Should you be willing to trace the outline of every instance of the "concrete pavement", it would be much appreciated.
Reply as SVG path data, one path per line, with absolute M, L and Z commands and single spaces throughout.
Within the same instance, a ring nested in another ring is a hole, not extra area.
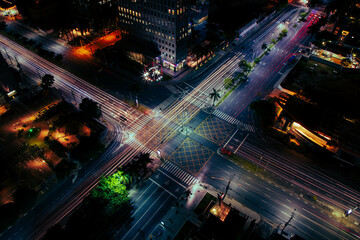
M 155 236 L 158 234 L 158 229 L 155 228 L 153 232 L 147 236 L 147 239 L 160 239 L 165 240 L 170 239 L 174 239 L 186 221 L 190 221 L 197 226 L 200 227 L 202 223 L 198 218 L 198 217 L 193 211 L 205 195 L 207 193 L 216 196 L 221 191 L 207 184 L 203 183 L 197 183 L 189 188 L 192 193 L 189 198 L 184 201 L 179 200 L 179 207 L 173 206 L 163 217 L 160 222 L 158 226 L 163 230 L 163 234 L 158 237 Z M 261 221 L 272 227 L 269 229 L 264 229 L 265 232 L 263 234 L 270 236 L 275 229 L 278 225 L 265 218 L 259 214 L 237 201 L 233 198 L 227 196 L 224 201 L 226 204 L 230 205 L 241 213 L 242 215 L 247 217 L 247 223 L 249 223 L 254 220 L 256 224 Z M 248 228 L 248 224 L 244 225 Z

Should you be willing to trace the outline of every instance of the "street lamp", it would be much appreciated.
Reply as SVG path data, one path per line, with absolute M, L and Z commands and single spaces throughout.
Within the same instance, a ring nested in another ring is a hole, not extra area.
M 359 206 L 359 204 L 353 209 L 349 208 L 351 209 L 348 210 L 343 213 L 345 213 L 345 217 L 347 217 L 355 211 Z

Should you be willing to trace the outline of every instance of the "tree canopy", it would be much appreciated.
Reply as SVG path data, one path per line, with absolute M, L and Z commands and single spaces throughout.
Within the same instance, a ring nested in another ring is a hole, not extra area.
M 246 73 L 250 72 L 251 68 L 251 64 L 249 63 L 244 59 L 242 59 L 239 63 L 239 68 L 243 70 L 244 73 Z
M 152 157 L 151 159 L 149 153 L 140 153 L 139 155 L 134 157 L 134 159 L 133 159 L 122 168 L 124 171 L 129 177 L 129 183 L 134 182 L 140 178 L 141 177 L 145 175 L 147 167 L 147 165 L 153 161 Z
M 41 79 L 41 87 L 44 89 L 48 89 L 53 85 L 55 81 L 54 76 L 53 76 L 49 74 L 45 74 Z
M 113 215 L 122 210 L 124 206 L 127 206 L 130 202 L 130 198 L 128 195 L 129 193 L 125 184 L 127 176 L 122 171 L 118 171 L 111 176 L 103 177 L 101 178 L 97 186 L 90 193 L 90 199 L 94 199 L 104 204 L 104 211 L 105 215 L 109 215 L 109 216 Z
M 255 112 L 258 116 L 261 126 L 265 128 L 270 126 L 272 125 L 276 115 L 275 110 L 275 105 L 265 100 L 261 100 L 253 102 L 250 104 L 250 108 L 255 111 Z
M 224 81 L 224 85 L 225 89 L 229 89 L 232 85 L 233 87 L 234 82 L 233 79 L 228 77 L 229 78 L 225 78 Z
M 213 88 L 213 92 L 209 94 L 211 100 L 212 98 L 213 100 L 213 106 L 215 105 L 215 101 L 217 101 L 220 97 L 219 91 Z
M 79 107 L 88 117 L 93 118 L 99 118 L 101 115 L 101 111 L 99 106 L 98 103 L 97 103 L 92 100 L 88 98 L 83 98 L 81 103 L 80 103 Z

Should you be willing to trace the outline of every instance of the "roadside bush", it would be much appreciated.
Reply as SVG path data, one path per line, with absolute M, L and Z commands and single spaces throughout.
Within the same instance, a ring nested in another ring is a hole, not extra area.
M 38 193 L 34 190 L 26 188 L 19 188 L 14 192 L 13 196 L 17 207 L 19 211 L 25 212 L 29 209 L 35 204 Z
M 7 26 L 8 25 L 4 22 L 6 21 L 1 21 L 0 24 L 0 30 L 5 30 Z
M 63 55 L 61 54 L 56 54 L 54 58 L 54 59 L 58 61 L 62 61 L 63 57 Z
M 62 179 L 68 176 L 72 171 L 76 169 L 76 164 L 72 162 L 65 159 L 63 159 L 55 168 L 55 173 L 58 178 Z
M 4 230 L 9 225 L 18 219 L 18 212 L 16 206 L 16 204 L 12 202 L 9 203 L 5 204 L 4 204 L 0 206 L 0 231 Z
M 104 149 L 104 145 L 100 143 L 99 139 L 98 138 L 93 136 L 87 137 L 84 136 L 79 138 L 80 142 L 71 152 L 72 157 L 78 160 L 83 163 L 84 163 L 92 159 L 97 157 L 102 150 Z
M 258 101 L 253 102 L 250 104 L 250 108 L 255 111 L 259 119 L 259 121 L 262 127 L 265 128 L 272 126 L 273 123 L 275 119 L 276 114 L 275 111 L 275 106 L 274 104 L 264 100 L 260 100 Z
M 63 145 L 56 140 L 50 140 L 49 137 L 45 137 L 45 142 L 53 152 L 57 155 L 62 158 L 65 158 L 66 156 L 67 148 L 63 146 Z

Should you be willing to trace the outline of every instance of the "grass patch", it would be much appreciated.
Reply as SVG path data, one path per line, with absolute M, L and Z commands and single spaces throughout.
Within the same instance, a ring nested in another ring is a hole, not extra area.
M 252 172 L 256 172 L 258 166 L 253 163 L 246 160 L 234 154 L 230 157 L 235 163 L 236 163 L 245 169 L 250 171 Z
M 200 202 L 197 206 L 193 211 L 195 214 L 199 215 L 203 213 L 206 209 L 210 203 L 212 201 L 216 201 L 217 198 L 212 195 L 208 193 L 206 193 L 202 200 Z

